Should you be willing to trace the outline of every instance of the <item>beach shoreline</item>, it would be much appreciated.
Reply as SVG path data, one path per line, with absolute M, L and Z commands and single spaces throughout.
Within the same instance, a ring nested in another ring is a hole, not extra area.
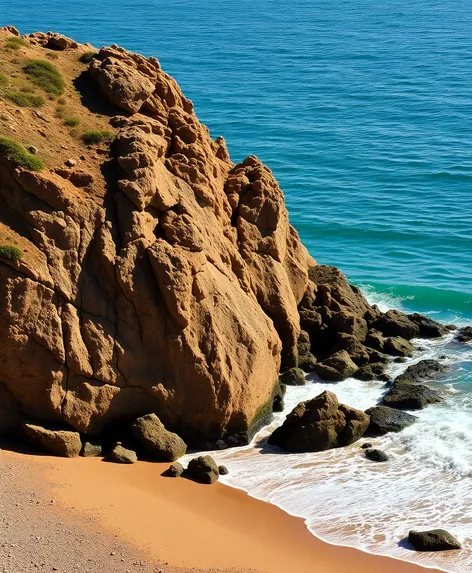
M 48 496 L 54 501 L 53 510 L 57 516 L 70 516 L 81 525 L 92 523 L 102 531 L 104 536 L 127 544 L 147 565 L 137 565 L 139 571 L 164 571 L 168 573 L 189 571 L 279 573 L 289 570 L 299 573 L 379 573 L 442 573 L 437 569 L 427 568 L 392 558 L 371 554 L 357 549 L 330 544 L 317 538 L 308 529 L 303 519 L 290 515 L 275 505 L 255 499 L 243 491 L 220 483 L 211 486 L 203 486 L 184 479 L 163 478 L 160 474 L 169 465 L 141 462 L 131 466 L 104 463 L 96 458 L 78 459 L 65 459 L 46 456 L 32 456 L 3 451 L 0 456 L 11 466 L 30 470 L 38 487 L 43 484 Z M 109 551 L 113 563 L 117 551 Z M 108 570 L 101 563 L 100 570 L 104 573 Z M 123 568 L 123 572 L 134 570 Z

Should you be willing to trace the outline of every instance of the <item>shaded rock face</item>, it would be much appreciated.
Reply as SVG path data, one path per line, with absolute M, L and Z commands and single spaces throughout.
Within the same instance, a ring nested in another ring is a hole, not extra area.
M 135 420 L 131 426 L 131 432 L 133 436 L 142 447 L 146 454 L 156 459 L 174 461 L 186 453 L 187 447 L 185 443 L 177 434 L 167 431 L 159 419 L 155 414 L 149 414 Z
M 295 385 L 293 386 L 305 385 L 306 383 L 305 375 L 303 370 L 299 368 L 294 367 L 283 373 L 280 377 L 280 382 L 285 385 Z
M 287 417 L 282 426 L 276 429 L 268 440 L 269 444 L 276 445 L 288 451 L 321 451 L 348 445 L 360 439 L 369 425 L 369 416 L 362 412 L 339 403 L 336 396 L 332 393 L 326 391 L 310 401 L 300 403 Z
M 442 529 L 438 529 L 423 532 L 411 531 L 409 533 L 408 540 L 417 551 L 440 551 L 461 549 L 461 545 L 459 541 L 447 531 Z
M 465 343 L 472 342 L 472 327 L 468 326 L 460 329 L 456 336 L 456 340 L 462 343 Z
M 402 411 L 384 406 L 377 406 L 368 409 L 364 412 L 370 416 L 370 423 L 365 435 L 370 436 L 380 436 L 390 432 L 399 432 L 416 421 L 417 417 Z
M 54 455 L 64 457 L 74 457 L 79 456 L 82 446 L 80 435 L 78 432 L 67 430 L 47 428 L 24 420 L 21 427 L 30 440 L 40 448 Z

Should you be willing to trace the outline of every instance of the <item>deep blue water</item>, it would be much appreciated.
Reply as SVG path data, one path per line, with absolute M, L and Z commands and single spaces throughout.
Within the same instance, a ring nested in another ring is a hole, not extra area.
M 1 0 L 0 24 L 13 23 L 24 33 L 52 29 L 98 46 L 113 43 L 159 58 L 164 69 L 176 78 L 215 137 L 224 134 L 235 162 L 254 152 L 272 168 L 286 194 L 291 219 L 313 256 L 320 262 L 339 265 L 353 281 L 404 299 L 409 307 L 440 311 L 441 317 L 472 317 L 472 156 L 471 152 L 472 126 L 472 12 L 469 0 L 386 0 L 295 0 L 289 3 L 281 0 L 166 0 L 103 0 L 98 7 L 93 0 L 67 1 L 67 5 L 51 0 Z

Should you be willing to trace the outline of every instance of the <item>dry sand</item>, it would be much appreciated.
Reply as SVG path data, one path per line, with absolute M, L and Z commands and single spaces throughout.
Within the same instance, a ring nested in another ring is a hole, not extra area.
M 93 573 L 143 573 L 200 571 L 278 573 L 421 573 L 436 571 L 384 557 L 370 555 L 354 549 L 333 546 L 312 537 L 301 519 L 290 516 L 274 506 L 253 499 L 243 492 L 222 485 L 202 486 L 184 479 L 161 478 L 160 474 L 168 465 L 139 462 L 131 466 L 109 464 L 96 459 L 62 459 L 0 451 L 3 485 L 0 495 L 2 511 L 0 554 L 0 573 L 26 573 L 32 571 L 47 571 Z

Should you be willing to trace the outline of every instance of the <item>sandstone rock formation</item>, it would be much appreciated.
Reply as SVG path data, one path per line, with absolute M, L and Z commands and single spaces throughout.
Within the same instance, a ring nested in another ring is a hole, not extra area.
M 67 98 L 88 125 L 103 127 L 106 116 L 115 141 L 97 148 L 79 141 L 58 119 L 53 99 L 9 135 L 21 132 L 46 160 L 46 167 L 38 172 L 28 171 L 0 153 L 0 240 L 13 240 L 25 253 L 20 260 L 0 259 L 0 408 L 7 411 L 0 424 L 0 432 L 18 428 L 20 413 L 45 424 L 62 423 L 83 434 L 94 435 L 111 425 L 128 425 L 137 417 L 154 413 L 169 431 L 177 432 L 190 446 L 213 447 L 241 444 L 282 404 L 283 392 L 278 380 L 279 373 L 298 366 L 334 381 L 370 366 L 364 375 L 378 377 L 387 360 L 384 337 L 441 336 L 444 327 L 424 318 L 392 311 L 383 315 L 335 268 L 315 264 L 289 222 L 283 194 L 269 169 L 252 155 L 236 166 L 230 159 L 223 138 L 213 139 L 194 114 L 193 106 L 154 58 L 146 58 L 114 45 L 100 49 L 89 65 L 77 68 L 86 48 L 56 33 L 25 35 L 27 57 L 44 59 L 48 49 L 59 53 L 54 65 L 63 73 Z M 12 104 L 0 99 L 0 111 L 21 118 L 9 108 Z M 76 150 L 73 167 L 63 168 L 72 148 Z M 0 39 L 17 34 L 15 30 L 1 29 Z
M 79 455 L 82 449 L 82 445 L 79 433 L 68 430 L 43 427 L 25 420 L 22 423 L 23 430 L 30 440 L 40 448 L 54 455 L 64 457 L 75 457 Z
M 339 403 L 336 396 L 332 393 L 325 391 L 314 399 L 298 404 L 288 416 L 282 425 L 275 430 L 268 440 L 269 444 L 276 445 L 288 451 L 320 451 L 348 445 L 360 439 L 369 425 L 369 416 L 363 412 Z

